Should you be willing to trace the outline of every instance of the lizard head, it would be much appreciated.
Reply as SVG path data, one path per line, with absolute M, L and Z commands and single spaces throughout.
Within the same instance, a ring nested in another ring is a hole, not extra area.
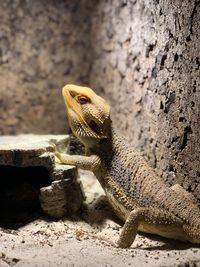
M 111 121 L 110 116 L 110 107 L 106 101 L 95 93 L 93 90 L 87 87 L 83 87 L 69 84 L 64 87 L 62 92 L 67 109 L 68 118 L 70 126 L 72 131 L 79 140 L 85 145 L 89 147 L 97 144 L 101 140 L 109 137 Z

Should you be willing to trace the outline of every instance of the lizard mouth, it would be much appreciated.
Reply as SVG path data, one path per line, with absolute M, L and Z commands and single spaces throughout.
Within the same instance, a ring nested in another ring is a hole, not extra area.
M 80 111 L 75 100 L 74 101 L 74 96 L 75 92 L 72 89 L 70 85 L 66 85 L 62 90 L 64 101 L 67 109 L 68 117 L 69 122 L 71 120 L 70 118 L 72 117 L 74 122 L 77 121 L 77 122 L 72 124 L 75 126 L 76 129 L 78 124 L 80 127 L 81 123 L 80 125 L 79 121 L 83 121 L 83 117 L 81 116 Z M 69 114 L 73 114 L 73 116 L 70 116 L 69 115 Z M 77 117 L 79 118 L 76 118 Z
M 72 102 L 73 98 L 70 92 L 70 86 L 66 85 L 62 90 L 62 93 L 66 106 L 72 108 Z
M 98 132 L 98 127 L 97 123 L 93 120 L 91 120 L 88 124 L 85 120 L 83 116 L 82 117 L 78 109 L 75 101 L 74 102 L 75 93 L 73 90 L 73 86 L 67 85 L 63 88 L 62 92 L 67 109 L 68 114 L 69 113 L 73 112 L 74 113 L 73 117 L 75 118 L 71 121 L 71 127 L 73 131 L 77 136 L 82 137 L 96 138 L 101 139 L 101 135 Z M 70 117 L 72 116 L 68 116 L 70 121 Z M 82 123 L 79 122 L 81 121 Z

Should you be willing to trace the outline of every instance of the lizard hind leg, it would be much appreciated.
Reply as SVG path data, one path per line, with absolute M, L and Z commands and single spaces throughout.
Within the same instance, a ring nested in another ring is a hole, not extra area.
M 119 239 L 116 245 L 121 248 L 126 248 L 130 247 L 134 240 L 136 236 L 138 229 L 144 232 L 149 233 L 157 234 L 164 237 L 177 239 L 184 240 L 184 234 L 181 229 L 183 224 L 182 220 L 178 218 L 174 215 L 160 208 L 138 208 L 132 211 L 131 211 L 129 215 L 126 220 L 121 232 Z

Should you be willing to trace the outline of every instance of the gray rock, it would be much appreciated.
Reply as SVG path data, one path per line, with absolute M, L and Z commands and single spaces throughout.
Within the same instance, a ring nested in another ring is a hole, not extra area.
M 132 0 L 124 2 L 113 0 L 109 1 L 100 1 L 91 18 L 91 42 L 93 54 L 93 62 L 91 66 L 89 85 L 94 89 L 110 103 L 113 123 L 135 148 L 143 152 L 150 165 L 156 168 L 162 178 L 170 185 L 177 183 L 181 184 L 184 188 L 195 195 L 200 203 L 199 185 L 200 169 L 200 140 L 199 136 L 200 128 L 200 114 L 199 110 L 200 104 L 199 90 L 200 84 L 200 41 L 200 8 L 199 1 L 193 1 L 145 0 L 138 1 Z M 112 50 L 104 50 L 104 44 L 112 43 Z M 120 73 L 121 79 L 117 77 L 116 73 Z
M 0 189 L 0 206 L 5 209 L 13 205 L 17 208 L 19 206 L 23 207 L 32 205 L 40 199 L 42 210 L 52 217 L 56 218 L 60 218 L 67 214 L 76 212 L 81 206 L 84 199 L 84 195 L 82 191 L 81 183 L 77 179 L 77 170 L 75 166 L 61 165 L 56 163 L 53 151 L 52 143 L 56 144 L 58 150 L 64 153 L 68 153 L 69 141 L 69 136 L 59 135 L 20 135 L 18 136 L 4 136 L 0 137 L 0 166 L 1 172 Z

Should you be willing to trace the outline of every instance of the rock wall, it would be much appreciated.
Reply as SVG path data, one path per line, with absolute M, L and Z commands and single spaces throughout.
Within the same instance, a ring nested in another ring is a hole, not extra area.
M 109 101 L 112 107 L 112 117 L 115 125 L 130 141 L 137 148 L 143 151 L 147 159 L 153 167 L 156 167 L 158 171 L 169 184 L 174 184 L 178 182 L 200 199 L 200 143 L 199 139 L 200 127 L 200 99 L 199 94 L 200 78 L 200 10 L 199 1 L 144 0 L 120 1 L 111 0 L 109 1 L 100 1 L 92 18 L 91 39 L 93 55 L 93 62 L 90 74 L 90 85 Z
M 90 22 L 88 12 L 90 12 L 89 1 L 75 0 L 76 1 L 64 0 L 55 1 L 51 0 L 7 0 L 0 2 L 0 112 L 0 134 L 33 133 L 64 133 L 67 129 L 65 110 L 61 93 L 62 86 L 69 81 L 82 84 L 87 82 L 90 60 L 90 54 L 87 53 L 89 44 L 89 38 L 88 38 Z
M 61 88 L 65 83 L 88 84 L 109 101 L 112 107 L 112 116 L 114 124 L 129 140 L 136 148 L 142 151 L 151 165 L 156 168 L 163 178 L 170 184 L 180 183 L 200 199 L 200 143 L 199 139 L 200 125 L 199 99 L 200 71 L 200 8 L 198 0 L 174 0 L 111 0 L 105 1 L 79 0 L 72 1 L 66 0 L 55 1 L 51 0 L 7 0 L 0 2 L 0 134 L 33 133 L 64 133 L 68 129 L 65 116 L 65 109 L 61 93 Z

